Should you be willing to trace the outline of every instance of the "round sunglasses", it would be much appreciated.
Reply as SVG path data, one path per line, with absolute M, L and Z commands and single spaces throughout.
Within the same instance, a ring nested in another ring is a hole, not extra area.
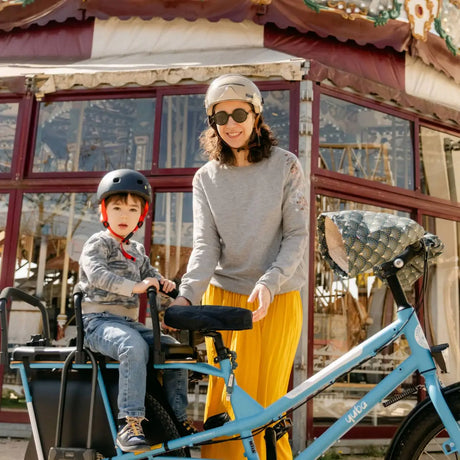
M 213 117 L 214 122 L 218 125 L 223 125 L 227 124 L 229 117 L 232 117 L 235 122 L 239 123 L 243 123 L 247 118 L 250 113 L 241 108 L 237 108 L 230 114 L 224 111 L 220 111 L 214 114 Z

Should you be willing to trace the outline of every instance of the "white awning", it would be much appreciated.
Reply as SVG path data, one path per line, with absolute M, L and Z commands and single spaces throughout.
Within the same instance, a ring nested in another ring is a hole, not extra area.
M 205 82 L 227 72 L 238 73 L 255 78 L 280 78 L 291 81 L 300 81 L 304 73 L 305 59 L 264 48 L 214 50 L 177 53 L 140 54 L 94 58 L 67 64 L 54 63 L 20 64 L 10 63 L 0 64 L 0 79 L 18 76 L 26 77 L 32 80 L 37 97 L 39 98 L 46 94 L 74 88 L 121 87 L 132 85 L 147 86 L 160 82 L 171 84 L 178 84 L 183 81 Z
M 432 67 L 425 64 L 422 60 L 412 57 L 406 53 L 405 80 L 405 89 L 408 94 L 451 108 L 460 112 L 460 87 L 454 80 L 443 73 L 441 73 Z

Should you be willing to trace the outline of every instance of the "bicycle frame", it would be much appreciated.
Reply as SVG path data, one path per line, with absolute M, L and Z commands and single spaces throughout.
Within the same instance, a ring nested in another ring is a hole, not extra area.
M 380 350 L 404 334 L 410 347 L 411 353 L 404 361 L 356 403 L 319 437 L 296 457 L 300 460 L 317 458 L 363 418 L 380 402 L 414 372 L 418 370 L 425 379 L 427 391 L 450 437 L 444 448 L 446 454 L 456 452 L 460 443 L 460 427 L 449 410 L 441 391 L 434 360 L 414 308 L 408 305 L 398 308 L 396 320 L 374 335 L 352 349 L 320 371 L 300 384 L 268 407 L 264 408 L 239 387 L 234 376 L 230 359 L 223 359 L 218 368 L 205 363 L 174 363 L 156 364 L 154 368 L 163 369 L 183 368 L 223 378 L 229 389 L 231 403 L 235 414 L 235 420 L 226 423 L 222 426 L 152 446 L 151 450 L 142 454 L 124 453 L 118 450 L 114 458 L 126 460 L 142 458 L 152 458 L 183 447 L 199 445 L 219 437 L 241 435 L 247 459 L 256 460 L 260 458 L 255 448 L 252 430 L 281 419 L 284 413 L 333 384 L 339 378 L 367 360 L 377 355 Z M 29 414 L 33 416 L 32 400 L 28 387 L 24 363 L 12 362 L 10 367 L 19 369 L 23 382 Z M 99 368 L 97 378 L 106 412 L 110 415 L 110 404 L 105 388 L 103 377 Z M 29 363 L 30 368 L 63 368 L 63 363 Z M 116 439 L 116 429 L 114 421 L 108 416 L 111 434 Z M 77 364 L 75 368 L 89 368 L 89 364 Z M 39 440 L 35 439 L 37 450 L 41 447 Z M 178 457 L 161 457 L 173 459 Z
M 417 370 L 425 379 L 427 391 L 450 437 L 446 453 L 454 453 L 460 445 L 460 427 L 452 415 L 444 399 L 436 372 L 436 366 L 415 311 L 412 307 L 403 307 L 398 309 L 396 320 L 373 336 L 363 342 L 293 389 L 284 396 L 266 408 L 262 407 L 234 383 L 231 397 L 231 401 L 235 414 L 235 420 L 221 427 L 168 442 L 167 449 L 172 450 L 188 445 L 192 445 L 211 440 L 217 437 L 241 434 L 246 451 L 246 455 L 249 460 L 258 460 L 259 456 L 255 451 L 251 430 L 282 418 L 282 414 L 335 382 L 338 378 L 347 373 L 368 359 L 374 357 L 381 349 L 395 341 L 400 335 L 405 335 L 411 350 L 411 355 L 356 403 L 319 437 L 295 458 L 300 459 L 316 459 L 373 409 L 380 402 L 406 379 Z M 194 364 L 186 365 L 166 364 L 155 366 L 162 369 L 183 367 L 208 374 L 221 376 L 228 382 L 231 371 L 227 369 L 228 363 L 222 362 L 222 371 L 205 364 Z M 165 444 L 153 448 L 151 453 L 167 452 Z
M 165 454 L 162 458 L 174 459 L 179 457 L 167 456 L 171 452 L 187 447 L 198 446 L 222 437 L 241 439 L 247 460 L 259 460 L 253 436 L 254 431 L 283 419 L 285 413 L 318 394 L 364 362 L 374 357 L 383 349 L 404 334 L 410 348 L 410 355 L 349 409 L 318 438 L 298 454 L 297 460 L 316 459 L 369 413 L 379 403 L 417 370 L 424 379 L 428 395 L 450 438 L 442 445 L 445 455 L 460 451 L 460 427 L 445 400 L 437 374 L 434 352 L 430 348 L 414 308 L 407 301 L 396 273 L 414 254 L 418 247 L 410 246 L 394 260 L 381 265 L 381 273 L 388 283 L 397 306 L 396 320 L 331 363 L 323 369 L 304 381 L 265 409 L 238 385 L 232 370 L 236 367 L 231 352 L 224 347 L 219 333 L 203 326 L 214 339 L 217 349 L 221 349 L 218 367 L 205 363 L 167 362 L 155 361 L 154 368 L 159 369 L 186 369 L 200 373 L 219 377 L 224 379 L 235 418 L 221 426 L 172 440 L 159 442 L 143 453 L 123 453 L 117 448 L 115 459 L 131 460 L 138 459 L 152 459 Z M 98 367 L 97 381 L 112 436 L 115 442 L 116 429 L 102 373 Z M 34 409 L 27 379 L 26 364 L 16 360 L 9 365 L 20 370 L 30 417 L 34 420 Z M 62 368 L 65 364 L 57 362 L 29 362 L 27 367 L 45 369 Z M 39 433 L 33 432 L 40 460 L 44 458 L 40 445 Z M 74 364 L 75 368 L 89 369 L 92 365 L 83 363 Z M 152 318 L 158 328 L 158 317 L 152 313 Z M 218 307 L 220 316 L 224 307 Z M 191 310 L 195 307 L 183 307 Z M 5 315 L 4 308 L 0 312 Z

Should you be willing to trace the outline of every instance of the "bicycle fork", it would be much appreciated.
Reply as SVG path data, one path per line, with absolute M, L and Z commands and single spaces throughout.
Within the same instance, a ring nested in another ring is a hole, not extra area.
M 450 438 L 442 444 L 443 452 L 448 455 L 459 451 L 460 443 L 460 426 L 454 417 L 443 396 L 437 375 L 435 370 L 431 370 L 424 374 L 426 388 L 432 402 Z
M 432 350 L 431 350 L 417 318 L 413 316 L 408 326 L 408 330 L 406 336 L 408 343 L 412 351 L 412 355 L 417 356 L 418 368 L 421 375 L 425 380 L 425 386 L 432 403 L 442 422 L 448 434 L 450 439 L 443 443 L 442 447 L 445 454 L 448 455 L 459 451 L 460 445 L 460 426 L 454 417 L 443 395 Z

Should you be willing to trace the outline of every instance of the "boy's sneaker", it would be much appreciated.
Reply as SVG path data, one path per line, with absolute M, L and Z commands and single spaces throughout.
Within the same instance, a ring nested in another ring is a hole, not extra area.
M 121 450 L 125 452 L 145 451 L 149 449 L 149 446 L 146 442 L 141 423 L 144 417 L 128 417 L 125 418 L 125 423 L 119 430 L 117 436 L 116 443 Z
M 193 420 L 189 418 L 179 423 L 181 424 L 180 428 L 181 434 L 181 435 L 185 436 L 197 433 L 198 431 L 194 425 Z

